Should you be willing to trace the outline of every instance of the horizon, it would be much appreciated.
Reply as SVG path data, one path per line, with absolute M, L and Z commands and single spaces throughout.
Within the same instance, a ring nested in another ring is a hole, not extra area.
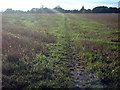
M 47 0 L 41 1 L 43 0 L 36 0 L 32 1 L 32 0 L 27 1 L 29 0 L 24 1 L 22 0 L 18 1 L 14 0 L 9 0 L 11 1 L 3 0 L 5 1 L 1 1 L 0 7 L 0 11 L 4 11 L 9 8 L 13 9 L 14 10 L 20 10 L 24 11 L 31 10 L 33 8 L 41 8 L 43 6 L 48 8 L 52 8 L 51 9 L 59 5 L 64 9 L 67 10 L 72 10 L 76 9 L 80 10 L 82 7 L 83 5 L 85 8 L 86 9 L 93 9 L 94 7 L 101 6 L 113 7 L 117 7 L 118 9 L 119 5 L 118 4 L 119 0 L 105 0 L 107 1 L 101 0 L 89 0 L 91 1 L 87 0 L 82 1 L 84 0 L 68 0 L 70 1 L 62 0 L 50 0 L 52 1 Z

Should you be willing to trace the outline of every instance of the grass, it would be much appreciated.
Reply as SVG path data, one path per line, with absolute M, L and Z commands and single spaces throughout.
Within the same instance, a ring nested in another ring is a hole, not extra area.
M 117 85 L 114 86 L 119 86 L 119 84 L 115 79 L 117 78 L 118 82 L 119 80 L 119 74 L 117 73 L 112 74 L 114 70 L 114 69 L 118 68 L 120 63 L 117 61 L 119 61 L 119 58 L 117 57 L 119 52 L 118 53 L 118 49 L 117 45 L 119 44 L 118 42 L 116 46 L 116 42 L 111 42 L 111 39 L 116 39 L 118 38 L 109 32 L 115 32 L 116 29 L 112 29 L 108 28 L 104 25 L 100 24 L 96 22 L 96 23 L 89 21 L 91 22 L 86 21 L 82 22 L 79 16 L 80 15 L 74 15 L 74 21 L 73 20 L 69 20 L 71 28 L 74 30 L 71 35 L 73 35 L 72 38 L 73 36 L 72 40 L 74 41 L 74 44 L 79 44 L 78 46 L 76 45 L 73 46 L 77 46 L 75 51 L 80 50 L 77 52 L 82 54 L 80 55 L 86 59 L 87 59 L 88 69 L 96 71 L 96 73 L 99 73 L 102 80 L 103 84 L 108 87 L 113 87 L 112 85 L 113 83 Z M 118 62 L 116 65 L 116 66 L 111 67 L 111 64 L 115 62 Z M 109 39 L 106 37 L 111 36 L 113 36 L 109 38 Z M 74 23 L 70 23 L 72 22 Z M 99 36 L 98 34 L 99 32 Z
M 89 73 L 92 71 L 98 75 L 100 79 L 97 83 L 101 82 L 103 87 L 118 87 L 120 86 L 119 82 L 120 78 L 119 69 L 120 64 L 119 61 L 119 52 L 118 48 L 119 42 L 115 42 L 119 39 L 117 36 L 119 32 L 115 29 L 111 28 L 112 24 L 109 28 L 106 24 L 97 21 L 94 17 L 91 22 L 88 18 L 93 16 L 83 16 L 83 14 L 20 14 L 16 14 L 14 15 L 3 15 L 3 29 L 2 38 L 3 36 L 2 45 L 3 57 L 2 61 L 3 79 L 3 88 L 60 88 L 69 88 L 75 86 L 74 80 L 71 73 L 74 68 L 74 61 L 78 62 L 78 67 L 84 67 L 83 71 Z M 98 84 L 91 84 L 87 87 L 102 87 Z M 83 84 L 87 82 L 85 82 L 85 80 Z M 97 17 L 97 15 L 94 16 Z M 92 81 L 95 82 L 97 81 Z

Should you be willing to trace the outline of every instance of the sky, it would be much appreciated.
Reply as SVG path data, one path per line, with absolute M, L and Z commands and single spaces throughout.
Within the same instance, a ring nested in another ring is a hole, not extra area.
M 0 11 L 4 10 L 2 11 L 4 11 L 8 8 L 12 8 L 14 10 L 21 10 L 25 11 L 30 10 L 33 8 L 39 8 L 43 5 L 44 7 L 53 8 L 56 6 L 60 5 L 63 9 L 71 10 L 76 9 L 80 10 L 83 5 L 85 8 L 86 9 L 92 9 L 97 6 L 103 6 L 114 7 L 118 7 L 118 3 L 120 0 L 1 0 L 0 3 Z

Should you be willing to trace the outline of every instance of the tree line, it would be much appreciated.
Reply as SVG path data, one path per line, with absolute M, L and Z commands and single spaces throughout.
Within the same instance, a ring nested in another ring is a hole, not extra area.
M 58 5 L 59 6 L 54 7 L 56 8 L 50 9 L 45 7 L 44 9 L 44 7 L 38 8 L 32 8 L 31 10 L 25 11 L 18 10 L 14 10 L 10 8 L 11 9 L 7 9 L 2 13 L 120 13 L 120 8 L 114 7 L 109 7 L 109 8 L 106 6 L 100 6 L 96 7 L 91 10 L 92 9 L 85 9 L 83 5 L 82 8 L 80 10 L 74 9 L 76 10 L 66 10 L 62 8 Z

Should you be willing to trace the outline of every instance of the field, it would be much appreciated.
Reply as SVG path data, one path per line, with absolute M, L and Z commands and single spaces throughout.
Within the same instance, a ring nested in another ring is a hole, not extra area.
M 119 59 L 120 57 L 119 52 L 120 39 L 118 36 L 120 33 L 118 29 L 118 19 L 117 14 L 63 14 L 57 13 L 59 14 L 3 14 L 2 19 L 3 17 L 2 24 L 2 81 L 2 87 L 5 88 L 63 88 L 86 88 L 88 87 L 93 88 L 120 87 L 120 64 Z

